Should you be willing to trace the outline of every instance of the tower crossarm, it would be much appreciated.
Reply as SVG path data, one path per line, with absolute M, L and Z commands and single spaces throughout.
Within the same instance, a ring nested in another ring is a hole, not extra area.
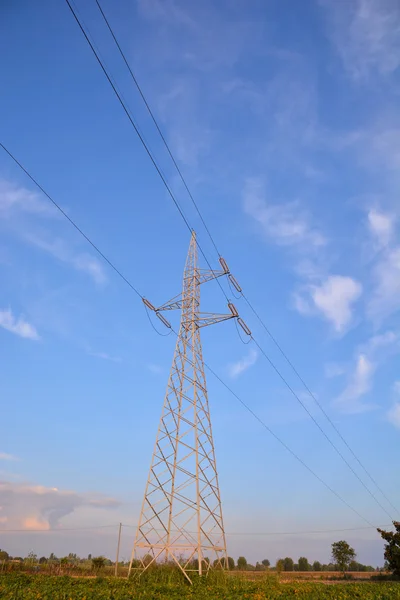
M 204 313 L 199 313 L 196 320 L 198 327 L 203 327 L 219 323 L 236 317 L 232 314 L 226 314 Z
M 216 270 L 198 269 L 197 272 L 197 276 L 199 284 L 202 284 L 217 278 L 227 275 L 226 271 L 220 270 Z

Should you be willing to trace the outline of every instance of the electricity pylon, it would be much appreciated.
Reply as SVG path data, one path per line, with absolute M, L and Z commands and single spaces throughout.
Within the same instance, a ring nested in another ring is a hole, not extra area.
M 169 379 L 135 539 L 129 571 L 134 559 L 140 573 L 156 562 L 169 561 L 176 563 L 189 581 L 191 572 L 206 573 L 215 559 L 223 567 L 227 562 L 226 543 L 219 486 L 200 334 L 200 328 L 236 317 L 246 333 L 250 333 L 232 304 L 228 304 L 230 314 L 221 315 L 200 312 L 200 288 L 202 284 L 226 274 L 238 291 L 239 286 L 231 274 L 224 259 L 220 259 L 222 271 L 199 269 L 198 262 L 196 236 L 193 231 L 184 271 L 182 293 L 157 309 L 145 298 L 145 305 L 154 312 L 166 326 L 171 327 L 161 312 L 176 309 L 181 309 L 181 321 Z

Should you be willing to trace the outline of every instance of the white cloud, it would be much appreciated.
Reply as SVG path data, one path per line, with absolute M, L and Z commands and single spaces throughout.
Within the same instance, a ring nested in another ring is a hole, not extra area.
M 310 225 L 307 218 L 297 202 L 293 202 L 284 204 L 268 204 L 265 199 L 265 190 L 262 181 L 258 178 L 249 178 L 246 182 L 243 194 L 245 212 L 258 222 L 261 226 L 266 236 L 273 241 L 283 246 L 304 245 L 315 247 L 325 246 L 326 240 L 324 236 Z
M 55 209 L 47 203 L 40 199 L 39 195 L 27 189 L 9 182 L 3 179 L 0 179 L 0 218 L 3 219 L 9 218 L 19 212 L 41 215 L 50 215 L 55 216 Z
M 34 340 L 40 340 L 39 336 L 35 327 L 29 323 L 21 316 L 18 318 L 15 317 L 10 309 L 0 310 L 0 327 L 2 327 L 8 331 L 23 338 Z
M 90 356 L 91 356 L 105 360 L 118 363 L 122 361 L 120 357 L 116 357 L 106 353 L 102 352 L 89 352 Z
M 161 366 L 156 364 L 151 363 L 147 365 L 147 367 L 152 373 L 156 374 L 160 374 L 164 373 L 165 369 Z
M 383 320 L 399 310 L 400 306 L 400 247 L 396 247 L 385 252 L 373 269 L 374 290 L 367 306 L 367 314 L 375 323 L 380 324 Z
M 245 212 L 258 222 L 262 227 L 263 231 L 267 237 L 278 244 L 283 246 L 304 245 L 308 247 L 319 247 L 326 245 L 326 240 L 322 234 L 310 226 L 307 217 L 303 214 L 299 205 L 297 202 L 282 204 L 268 204 L 265 199 L 265 191 L 262 181 L 258 178 L 250 178 L 246 182 L 243 194 Z
M 15 461 L 20 460 L 15 456 L 4 452 L 0 452 L 0 460 L 9 461 Z
M 393 406 L 389 411 L 387 415 L 389 421 L 395 426 L 400 429 L 400 402 L 396 402 Z
M 388 421 L 392 423 L 396 427 L 400 429 L 400 400 L 397 399 L 394 403 L 392 407 L 387 413 L 387 417 Z M 395 397 L 400 398 L 400 381 L 396 381 L 393 386 L 393 390 Z
M 5 529 L 22 528 L 27 530 L 34 529 L 48 530 L 57 528 L 60 519 L 82 507 L 103 508 L 113 508 L 119 505 L 115 499 L 100 495 L 84 494 L 72 491 L 63 491 L 53 487 L 6 482 L 0 482 L 0 505 L 2 509 L 2 516 L 6 525 Z
M 325 376 L 329 378 L 334 378 L 339 377 L 345 374 L 346 370 L 344 366 L 336 363 L 327 363 L 324 368 L 325 372 Z
M 372 409 L 371 405 L 360 403 L 360 398 L 369 392 L 372 386 L 373 377 L 376 367 L 365 354 L 361 354 L 357 357 L 355 369 L 348 384 L 343 392 L 338 397 L 335 402 L 344 412 L 353 413 L 361 412 Z
M 353 304 L 360 298 L 362 291 L 362 287 L 360 283 L 348 276 L 334 275 L 330 275 L 319 285 L 309 284 L 303 287 L 302 291 L 295 294 L 294 299 L 295 308 L 302 314 L 307 315 L 311 315 L 319 313 L 325 318 L 332 323 L 336 332 L 341 333 L 350 325 L 353 314 Z
M 390 354 L 399 352 L 399 334 L 392 331 L 387 331 L 385 333 L 371 337 L 367 342 L 359 347 L 356 355 L 354 368 L 350 374 L 348 382 L 342 393 L 336 398 L 335 403 L 343 412 L 352 413 L 357 413 L 372 409 L 374 406 L 370 404 L 362 402 L 361 398 L 370 392 L 372 388 L 374 375 L 379 365 L 389 358 Z
M 247 356 L 229 366 L 229 373 L 230 377 L 235 378 L 243 373 L 252 366 L 254 365 L 258 357 L 257 353 L 254 349 L 250 349 L 250 351 Z
M 397 0 L 354 0 L 350 2 L 339 2 L 335 0 L 321 0 L 321 4 L 326 8 L 331 21 L 332 37 L 337 51 L 340 56 L 347 71 L 356 80 L 365 80 L 373 74 L 388 75 L 395 72 L 400 65 L 400 6 Z
M 22 236 L 25 241 L 49 254 L 60 261 L 70 265 L 79 271 L 87 273 L 97 284 L 102 285 L 107 281 L 107 278 L 102 264 L 97 259 L 86 253 L 76 253 L 71 246 L 64 240 L 60 238 L 55 238 L 49 241 L 43 237 L 31 232 L 25 232 Z
M 17 236 L 25 242 L 42 250 L 61 261 L 70 265 L 75 269 L 86 273 L 98 284 L 105 284 L 106 278 L 103 266 L 98 260 L 87 253 L 76 252 L 73 245 L 64 238 L 54 237 L 49 238 L 48 233 L 38 233 L 38 223 L 42 222 L 44 216 L 53 220 L 58 218 L 59 214 L 52 205 L 45 201 L 39 196 L 23 187 L 13 184 L 4 180 L 0 180 L 0 224 L 13 234 Z
M 375 209 L 371 209 L 368 213 L 368 223 L 371 234 L 375 237 L 381 246 L 387 246 L 391 240 L 393 236 L 394 231 L 395 219 L 393 215 L 383 213 Z

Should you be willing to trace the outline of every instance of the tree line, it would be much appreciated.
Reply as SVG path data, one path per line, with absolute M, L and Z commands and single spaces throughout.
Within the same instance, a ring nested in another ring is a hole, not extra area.
M 302 556 L 295 562 L 291 557 L 279 558 L 273 567 L 268 559 L 264 559 L 254 565 L 250 564 L 244 556 L 240 556 L 235 563 L 233 557 L 228 557 L 228 570 L 253 571 L 263 571 L 268 570 L 280 572 L 285 571 L 296 571 L 303 572 L 312 571 L 373 572 L 381 569 L 356 562 L 356 551 L 344 540 L 332 543 L 331 548 L 332 561 L 327 564 L 316 561 L 310 563 L 306 557 Z M 86 559 L 81 558 L 72 552 L 67 556 L 58 559 L 53 552 L 49 557 L 42 556 L 39 559 L 35 553 L 30 552 L 27 557 L 12 557 L 4 550 L 0 550 L 0 563 L 22 563 L 28 566 L 33 567 L 40 565 L 57 565 L 69 567 L 84 567 L 98 570 L 104 567 L 115 565 L 112 561 L 102 556 L 93 557 L 90 553 Z M 395 532 L 389 532 L 379 529 L 378 531 L 386 542 L 384 554 L 385 562 L 384 569 L 392 571 L 394 575 L 400 576 L 400 522 L 393 521 Z M 221 561 L 214 561 L 214 566 L 220 565 Z M 130 563 L 119 562 L 122 567 Z M 204 558 L 205 562 L 210 563 L 209 558 Z M 148 556 L 150 561 L 152 557 Z

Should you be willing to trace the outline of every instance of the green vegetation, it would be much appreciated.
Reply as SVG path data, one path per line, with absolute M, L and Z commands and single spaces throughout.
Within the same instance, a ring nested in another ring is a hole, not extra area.
M 340 569 L 344 573 L 348 569 L 350 562 L 355 559 L 356 555 L 355 551 L 346 541 L 342 540 L 332 544 L 332 559 L 336 562 Z
M 0 599 L 5 600 L 245 600 L 283 600 L 295 598 L 305 600 L 343 600 L 357 598 L 364 600 L 390 600 L 400 599 L 400 584 L 394 582 L 376 583 L 359 583 L 328 585 L 322 583 L 306 582 L 280 583 L 275 576 L 262 577 L 257 581 L 250 581 L 238 576 L 226 576 L 221 572 L 213 572 L 209 578 L 196 579 L 192 587 L 173 575 L 171 570 L 154 569 L 156 573 L 150 573 L 140 581 L 134 580 L 103 578 L 74 578 L 66 576 L 56 577 L 43 575 L 9 574 L 0 575 Z
M 387 543 L 385 546 L 385 551 L 384 556 L 388 567 L 392 570 L 394 574 L 400 576 L 400 522 L 392 521 L 395 528 L 395 532 L 387 532 L 383 530 L 379 529 L 378 530 L 382 537 Z

